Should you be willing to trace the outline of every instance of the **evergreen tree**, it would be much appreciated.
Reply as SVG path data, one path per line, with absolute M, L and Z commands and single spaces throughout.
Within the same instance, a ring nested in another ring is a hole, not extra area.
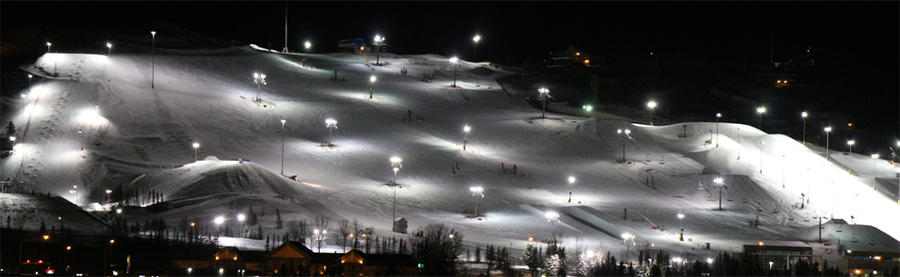
M 523 262 L 528 268 L 531 273 L 531 276 L 537 276 L 537 273 L 541 267 L 541 263 L 540 256 L 537 249 L 531 244 L 527 244 L 523 257 Z

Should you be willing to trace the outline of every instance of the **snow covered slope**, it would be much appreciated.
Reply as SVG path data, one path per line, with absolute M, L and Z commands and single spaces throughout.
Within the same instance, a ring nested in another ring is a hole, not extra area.
M 384 66 L 374 66 L 374 57 L 348 54 L 278 54 L 244 47 L 204 52 L 156 52 L 155 89 L 151 89 L 151 58 L 147 55 L 48 54 L 37 60 L 31 71 L 54 79 L 37 83 L 20 103 L 21 112 L 13 119 L 17 126 L 28 126 L 14 155 L 0 162 L 1 178 L 12 177 L 39 188 L 67 196 L 72 184 L 82 184 L 91 190 L 77 195 L 79 203 L 102 202 L 105 188 L 139 186 L 163 192 L 171 208 L 154 215 L 174 220 L 189 216 L 207 223 L 234 205 L 262 207 L 268 211 L 261 221 L 268 226 L 274 221 L 272 209 L 277 207 L 286 218 L 310 218 L 320 215 L 357 220 L 384 233 L 391 229 L 392 190 L 384 184 L 394 175 L 388 160 L 392 155 L 404 158 L 398 175 L 397 214 L 409 219 L 411 229 L 430 223 L 443 223 L 462 230 L 468 242 L 508 244 L 521 249 L 530 235 L 540 240 L 560 232 L 569 244 L 606 250 L 624 249 L 621 233 L 634 234 L 638 242 L 690 253 L 709 242 L 714 249 L 739 250 L 740 245 L 763 240 L 807 240 L 791 232 L 813 226 L 815 216 L 844 218 L 877 227 L 895 238 L 900 237 L 900 223 L 894 219 L 900 208 L 887 194 L 872 190 L 876 178 L 892 177 L 894 167 L 879 159 L 873 171 L 871 159 L 837 157 L 827 162 L 819 152 L 782 135 L 769 135 L 742 124 L 720 123 L 718 139 L 706 144 L 716 123 L 687 123 L 668 126 L 650 126 L 549 114 L 547 120 L 521 99 L 504 93 L 494 79 L 509 73 L 462 61 L 457 72 L 459 88 L 451 88 L 454 67 L 446 57 L 434 55 L 383 55 Z M 484 220 L 466 218 L 475 206 L 469 186 L 484 186 L 484 198 L 478 208 Z M 324 122 L 327 117 L 339 120 L 331 148 L 322 146 L 330 134 Z M 253 72 L 266 73 L 268 85 L 260 89 L 261 102 L 252 101 L 257 93 Z M 712 180 L 721 175 L 725 182 L 723 211 L 717 210 L 718 191 Z M 199 157 L 214 156 L 223 159 L 194 162 L 193 142 L 200 142 Z M 302 183 L 280 177 L 284 140 L 284 175 L 298 174 Z M 466 123 L 472 127 L 465 152 L 462 148 Z M 560 221 L 547 221 L 544 215 L 549 211 L 560 213 Z M 626 141 L 626 163 L 619 163 L 622 141 Z M 801 193 L 811 196 L 811 202 L 800 209 Z M 628 139 L 615 131 L 626 127 L 632 131 Z M 249 159 L 250 164 L 224 160 L 237 158 Z M 683 226 L 684 242 L 678 239 Z

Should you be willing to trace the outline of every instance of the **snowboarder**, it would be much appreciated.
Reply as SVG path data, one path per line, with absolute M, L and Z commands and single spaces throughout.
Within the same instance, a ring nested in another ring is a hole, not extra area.
M 369 93 L 369 99 L 372 99 L 373 97 L 373 88 L 370 88 Z
M 570 203 L 571 203 L 572 199 L 572 192 L 569 192 L 569 197 L 567 202 Z
M 459 161 L 455 161 L 457 171 L 459 169 L 460 169 L 458 162 Z

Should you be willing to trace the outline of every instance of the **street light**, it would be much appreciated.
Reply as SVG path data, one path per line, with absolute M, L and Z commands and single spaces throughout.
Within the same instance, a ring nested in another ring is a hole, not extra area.
M 457 87 L 457 83 L 456 85 L 457 79 L 457 73 L 459 65 L 459 61 L 458 57 L 454 56 L 449 59 L 449 60 L 454 66 L 454 74 L 453 85 L 452 83 L 451 87 Z
M 802 137 L 802 142 L 805 146 L 806 138 L 806 123 L 808 115 L 809 114 L 805 111 L 803 111 L 802 113 L 801 111 L 802 122 L 803 120 Z
M 156 31 L 151 31 L 151 66 L 152 64 L 151 73 L 151 89 L 155 88 L 154 84 L 155 82 L 155 39 Z
M 646 107 L 649 109 L 650 113 L 650 125 L 654 125 L 653 121 L 654 117 L 655 108 L 658 106 L 657 102 L 653 100 L 651 100 L 646 103 Z
M 574 184 L 576 181 L 577 180 L 576 177 L 572 176 L 568 176 L 567 180 L 569 184 Z
M 312 45 L 312 43 L 308 40 L 304 42 L 304 48 L 307 50 L 311 49 Z
M 550 90 L 544 87 L 542 87 L 538 89 L 539 94 L 539 98 L 542 102 L 542 114 L 541 118 L 545 118 L 546 103 L 546 99 L 551 96 L 549 94 Z
M 329 136 L 327 144 L 328 147 L 332 147 L 333 145 L 332 146 L 333 131 L 338 128 L 337 127 L 338 121 L 332 118 L 328 118 L 325 120 L 326 126 L 329 130 Z
M 829 158 L 829 137 L 831 130 L 832 132 L 832 127 L 828 126 L 823 129 L 826 133 L 826 143 L 825 156 L 826 162 Z
M 254 79 L 254 84 L 256 84 L 257 88 L 257 94 L 256 99 L 253 100 L 258 102 L 261 101 L 260 96 L 260 86 L 264 86 L 267 85 L 266 78 L 266 74 L 256 73 L 256 71 L 253 75 Z
M 719 143 L 719 122 L 722 115 L 721 113 L 716 113 L 716 132 L 716 136 L 715 141 L 716 139 L 716 146 L 714 147 L 718 147 Z
M 471 128 L 469 125 L 465 125 L 463 128 L 464 134 L 464 140 L 463 149 L 465 152 L 467 144 L 467 139 L 468 135 L 471 130 Z
M 628 129 L 617 129 L 617 134 L 621 135 L 622 139 L 622 157 L 621 162 L 625 162 L 626 160 L 625 156 L 627 138 L 631 137 L 630 136 L 631 131 Z
M 33 75 L 32 74 L 28 74 L 27 76 L 28 78 L 29 86 L 29 88 L 32 84 Z
M 392 187 L 393 193 L 393 208 L 392 227 L 396 218 L 396 189 L 400 185 L 396 183 L 396 179 L 400 168 L 402 168 L 402 164 L 403 160 L 399 157 L 393 155 L 389 160 L 391 163 L 394 174 L 392 180 L 387 184 Z
M 852 154 L 852 146 L 855 145 L 855 140 L 851 139 L 850 140 L 846 140 L 848 141 L 846 142 L 849 148 L 848 151 L 848 153 Z
M 246 216 L 243 214 L 238 214 L 236 217 L 239 222 L 244 222 L 246 220 Z
M 469 188 L 472 193 L 474 199 L 475 198 L 474 218 L 479 216 L 478 211 L 478 203 L 479 197 L 484 199 L 484 193 L 483 195 L 484 190 L 483 187 L 479 186 L 474 186 Z
M 52 43 L 48 41 L 49 42 L 46 42 L 47 49 L 47 53 L 50 53 L 51 52 L 50 48 L 51 50 Z
M 546 212 L 545 213 L 545 217 L 548 222 L 550 222 L 559 221 L 559 217 L 560 217 L 559 213 L 558 213 L 554 211 L 548 211 Z
M 110 200 L 110 196 L 113 191 L 109 189 L 107 189 L 106 188 L 105 193 L 107 197 L 107 205 L 109 205 L 111 201 Z
M 724 186 L 724 179 L 720 177 L 716 177 L 713 181 L 716 185 L 719 191 L 719 210 L 722 210 L 722 190 Z
M 193 142 L 195 143 L 192 143 L 192 148 L 194 149 L 195 153 L 195 162 L 198 161 L 198 153 L 200 146 L 201 145 L 197 142 Z
M 377 80 L 377 78 L 375 75 L 371 75 L 369 79 L 370 83 L 369 99 L 372 99 L 373 97 L 374 85 Z
M 381 65 L 380 62 L 380 54 L 382 46 L 384 45 L 385 37 L 376 34 L 374 38 L 374 44 L 376 47 L 376 65 Z
M 218 225 L 222 225 L 225 221 L 226 220 L 224 216 L 218 216 L 214 218 L 213 222 L 218 226 Z
M 477 56 L 477 46 L 481 39 L 481 37 L 480 35 L 476 33 L 473 37 L 472 40 L 474 45 L 473 48 L 474 53 L 473 56 L 475 57 L 473 57 L 477 62 L 478 57 Z
M 108 43 L 107 41 L 106 46 L 108 49 L 107 57 L 108 56 L 111 54 L 111 49 L 113 46 L 109 41 Z
M 285 119 L 281 119 L 280 121 L 282 125 L 281 132 L 281 136 L 282 140 L 281 145 L 281 175 L 284 176 L 284 159 L 285 139 L 285 127 L 286 121 Z
M 762 123 L 763 117 L 767 110 L 765 106 L 761 106 L 756 109 L 757 114 L 759 114 L 759 128 L 762 132 Z
M 876 153 L 874 153 L 869 156 L 872 158 L 873 162 L 873 175 L 877 174 L 876 173 L 875 171 L 876 169 L 876 163 L 879 158 L 880 158 L 880 154 Z

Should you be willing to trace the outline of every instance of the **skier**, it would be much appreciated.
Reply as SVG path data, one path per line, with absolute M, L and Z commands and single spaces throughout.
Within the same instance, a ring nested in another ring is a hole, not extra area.
M 569 192 L 569 197 L 567 202 L 570 203 L 571 203 L 572 199 L 572 192 Z
M 513 171 L 514 175 L 517 175 L 517 166 L 515 163 L 513 166 Z

